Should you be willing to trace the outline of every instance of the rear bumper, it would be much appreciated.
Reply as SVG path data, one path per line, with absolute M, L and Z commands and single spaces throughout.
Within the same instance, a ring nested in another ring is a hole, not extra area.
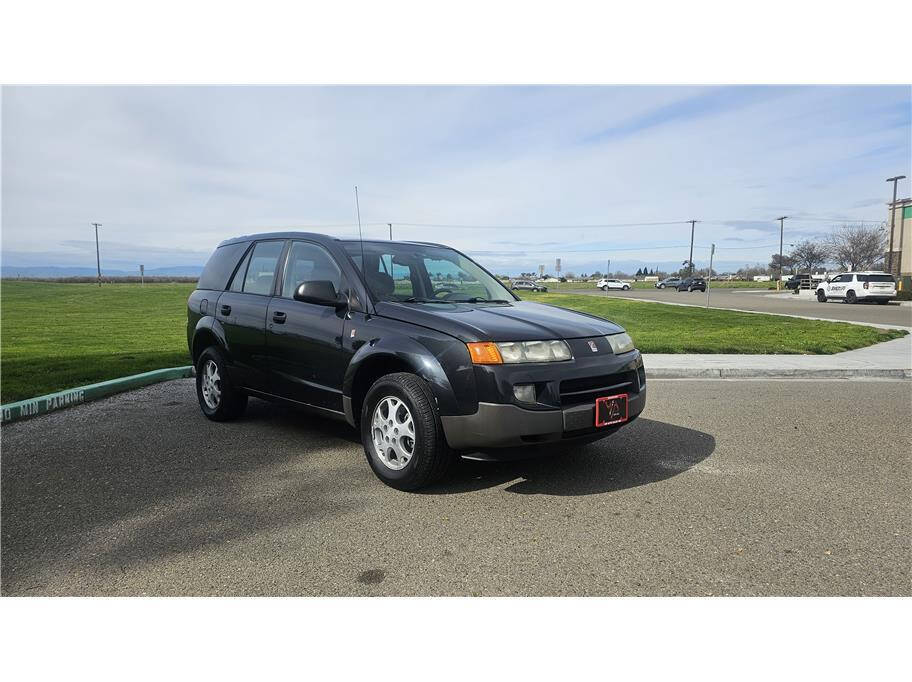
M 478 411 L 470 415 L 440 416 L 445 436 L 450 448 L 462 451 L 483 448 L 507 448 L 577 440 L 592 440 L 607 436 L 633 421 L 644 410 L 646 399 L 646 386 L 641 386 L 638 392 L 630 392 L 628 402 L 628 420 L 622 424 L 599 428 L 595 427 L 594 404 L 577 405 L 563 409 L 545 410 L 529 410 L 511 404 L 479 403 Z

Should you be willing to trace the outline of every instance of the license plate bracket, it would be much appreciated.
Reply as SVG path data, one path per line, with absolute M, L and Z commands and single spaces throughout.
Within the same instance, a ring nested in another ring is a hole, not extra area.
M 595 427 L 603 427 L 628 421 L 628 402 L 629 394 L 625 393 L 610 396 L 600 397 L 596 399 L 595 408 Z

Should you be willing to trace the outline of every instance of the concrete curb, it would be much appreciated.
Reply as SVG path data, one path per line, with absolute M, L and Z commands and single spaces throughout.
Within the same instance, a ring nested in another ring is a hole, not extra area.
M 646 368 L 647 379 L 711 378 L 719 379 L 736 378 L 789 379 L 797 378 L 810 379 L 837 378 L 875 378 L 912 379 L 912 369 L 860 368 L 827 369 L 819 368 L 798 369 L 794 368 L 704 368 Z
M 165 381 L 193 376 L 193 368 L 188 366 L 156 370 L 84 386 L 0 406 L 3 424 L 44 414 L 67 407 L 92 401 L 118 393 Z

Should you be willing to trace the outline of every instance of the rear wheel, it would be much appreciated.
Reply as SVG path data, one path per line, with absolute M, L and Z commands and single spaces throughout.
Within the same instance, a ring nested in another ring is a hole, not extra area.
M 428 485 L 442 478 L 449 470 L 455 457 L 446 443 L 430 386 L 424 380 L 410 373 L 396 373 L 381 377 L 371 386 L 364 400 L 361 416 L 361 429 L 362 441 L 369 464 L 378 478 L 389 486 L 402 490 L 414 490 Z
M 823 290 L 817 290 L 816 296 L 819 303 L 825 303 L 827 302 L 827 298 Z
M 199 357 L 196 367 L 196 384 L 198 399 L 201 409 L 206 417 L 214 421 L 225 421 L 237 418 L 243 414 L 246 408 L 248 396 L 233 386 L 228 378 L 224 356 L 220 349 L 215 346 L 209 346 Z
M 849 290 L 846 294 L 846 298 L 845 299 L 847 303 L 851 304 L 855 304 L 857 301 L 857 296 L 853 290 Z

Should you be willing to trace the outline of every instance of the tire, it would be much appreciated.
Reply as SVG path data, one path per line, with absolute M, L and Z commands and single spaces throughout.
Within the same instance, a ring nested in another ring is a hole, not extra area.
M 660 289 L 664 289 L 666 286 L 665 284 L 661 284 L 657 287 Z
M 692 293 L 694 289 L 692 288 L 694 287 L 688 287 L 687 291 L 690 293 Z
M 889 303 L 889 300 L 879 300 L 876 302 L 880 305 L 885 305 Z
M 209 419 L 215 421 L 226 421 L 235 419 L 243 415 L 246 409 L 248 398 L 247 394 L 232 386 L 226 370 L 226 365 L 223 353 L 217 346 L 210 346 L 201 353 L 196 365 L 196 385 L 198 400 L 203 414 Z
M 854 290 L 849 290 L 846 294 L 845 301 L 849 304 L 853 304 L 857 303 L 857 297 Z
M 406 491 L 415 490 L 441 480 L 449 471 L 455 458 L 445 440 L 434 397 L 428 383 L 411 373 L 395 373 L 383 376 L 374 383 L 366 394 L 361 415 L 361 437 L 368 463 L 378 478 L 391 487 Z M 398 434 L 396 423 L 402 426 L 404 432 L 413 434 L 412 438 Z M 384 438 L 388 444 L 387 454 L 382 456 Z M 375 429 L 375 419 L 387 425 Z M 410 421 L 412 426 L 410 431 L 407 426 Z M 409 455 L 409 440 L 412 449 Z
M 827 298 L 823 290 L 817 290 L 816 295 L 818 302 L 822 303 L 826 303 L 827 302 Z
M 631 288 L 630 287 L 625 285 L 626 286 L 622 287 L 622 290 L 627 291 Z
M 606 284 L 605 286 L 602 287 L 603 292 L 607 292 L 609 288 Z

